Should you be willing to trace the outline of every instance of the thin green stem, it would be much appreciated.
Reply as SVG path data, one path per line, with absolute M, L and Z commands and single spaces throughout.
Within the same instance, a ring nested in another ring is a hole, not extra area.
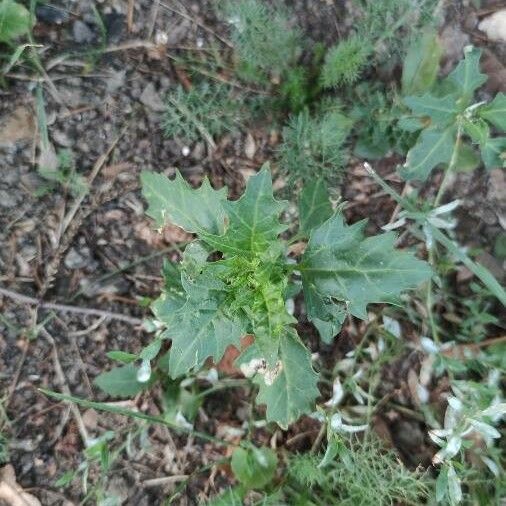
M 237 445 L 196 430 L 171 422 L 160 416 L 155 416 L 127 409 L 101 402 L 91 401 L 77 397 L 63 394 L 45 389 L 39 389 L 39 391 L 48 396 L 57 400 L 71 402 L 85 407 L 138 419 L 145 420 L 149 422 L 164 425 L 177 432 L 181 432 L 225 447 Z

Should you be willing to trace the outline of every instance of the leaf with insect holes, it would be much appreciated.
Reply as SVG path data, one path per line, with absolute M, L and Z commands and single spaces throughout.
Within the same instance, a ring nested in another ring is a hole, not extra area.
M 109 371 L 102 373 L 96 377 L 94 383 L 102 390 L 106 393 L 114 397 L 131 397 L 136 395 L 149 386 L 149 382 L 144 382 L 142 383 L 137 381 L 138 368 L 132 363 L 119 367 L 114 368 Z
M 414 180 L 425 181 L 433 169 L 440 164 L 445 164 L 449 163 L 453 153 L 455 142 L 455 130 L 452 126 L 442 131 L 435 128 L 429 128 L 422 131 L 414 147 L 408 152 L 405 165 L 399 171 L 402 178 L 409 181 Z
M 18 37 L 29 32 L 31 25 L 29 11 L 21 3 L 11 0 L 0 0 L 0 43 L 9 42 Z
M 479 109 L 479 115 L 484 119 L 491 123 L 501 131 L 506 131 L 506 94 L 502 93 L 498 93 L 494 99 L 490 103 Z
M 299 201 L 299 212 L 300 232 L 307 235 L 311 229 L 321 224 L 333 215 L 333 210 L 329 199 L 329 195 L 325 180 L 318 178 L 304 186 Z
M 480 145 L 481 155 L 485 166 L 488 171 L 496 168 L 502 168 L 506 166 L 506 137 L 496 137 L 487 139 L 486 142 Z
M 143 171 L 141 175 L 142 190 L 149 207 L 146 213 L 154 219 L 157 227 L 161 227 L 170 222 L 182 228 L 188 232 L 200 234 L 204 233 L 219 234 L 224 232 L 225 216 L 223 204 L 226 200 L 226 187 L 215 191 L 211 186 L 207 178 L 205 178 L 200 188 L 194 189 L 184 180 L 178 171 L 173 181 L 161 174 Z
M 254 378 L 255 383 L 259 384 L 259 392 L 257 398 L 257 404 L 265 404 L 267 409 L 266 420 L 275 422 L 285 430 L 289 424 L 297 420 L 301 415 L 309 413 L 314 409 L 315 400 L 319 394 L 317 386 L 318 376 L 313 369 L 311 363 L 311 357 L 309 352 L 302 342 L 294 329 L 287 328 L 286 333 L 280 338 L 279 361 L 275 368 L 269 368 L 258 371 Z M 262 356 L 254 343 L 243 352 L 236 362 L 245 373 L 253 363 L 261 361 Z
M 202 239 L 213 248 L 226 254 L 235 255 L 242 255 L 261 254 L 277 241 L 278 235 L 287 228 L 279 222 L 279 216 L 286 206 L 285 202 L 274 199 L 271 175 L 268 164 L 265 164 L 259 173 L 249 178 L 244 194 L 236 201 L 226 201 L 223 205 L 229 221 L 227 229 L 224 235 L 220 236 L 209 234 L 201 235 Z
M 456 97 L 453 95 L 448 95 L 444 97 L 436 97 L 427 93 L 422 96 L 407 96 L 403 101 L 413 112 L 416 116 L 426 116 L 430 118 L 432 124 L 443 127 L 453 122 L 458 111 L 456 104 Z
M 300 266 L 305 295 L 310 301 L 314 290 L 329 302 L 333 299 L 346 305 L 351 314 L 362 319 L 367 319 L 367 307 L 369 303 L 391 302 L 396 300 L 402 291 L 415 287 L 430 277 L 431 271 L 428 264 L 415 258 L 411 253 L 395 250 L 394 245 L 396 237 L 392 232 L 364 238 L 365 220 L 350 226 L 345 225 L 341 215 L 335 215 L 312 232 Z M 312 317 L 317 313 L 313 312 Z
M 460 61 L 455 69 L 447 76 L 447 81 L 453 85 L 458 91 L 463 100 L 461 107 L 466 106 L 476 90 L 486 82 L 487 76 L 481 73 L 479 63 L 482 51 L 472 46 L 466 46 L 464 49 L 464 59 Z

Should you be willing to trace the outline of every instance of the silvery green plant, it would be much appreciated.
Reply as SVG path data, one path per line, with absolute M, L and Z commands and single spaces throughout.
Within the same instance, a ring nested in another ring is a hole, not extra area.
M 458 469 L 465 469 L 466 453 L 472 452 L 479 458 L 495 479 L 499 479 L 500 475 L 504 473 L 501 467 L 499 458 L 494 454 L 494 444 L 501 436 L 497 426 L 506 413 L 506 404 L 502 399 L 498 390 L 499 375 L 497 370 L 492 370 L 489 375 L 488 385 L 483 385 L 469 381 L 457 381 L 452 385 L 453 395 L 448 396 L 448 404 L 444 417 L 444 424 L 442 428 L 429 430 L 429 435 L 433 442 L 441 448 L 433 457 L 433 464 L 440 466 L 438 477 L 436 483 L 436 501 L 442 501 L 446 499 L 453 505 L 460 503 L 463 499 L 461 480 Z

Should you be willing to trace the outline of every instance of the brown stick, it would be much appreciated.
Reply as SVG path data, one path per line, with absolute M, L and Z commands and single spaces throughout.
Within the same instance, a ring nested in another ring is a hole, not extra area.
M 108 319 L 122 321 L 137 326 L 142 325 L 142 320 L 137 318 L 121 314 L 98 309 L 59 304 L 41 301 L 31 297 L 6 289 L 0 287 L 0 294 L 15 301 L 24 304 L 33 305 L 43 309 L 50 309 L 61 312 L 65 312 L 88 315 L 98 316 L 102 316 Z

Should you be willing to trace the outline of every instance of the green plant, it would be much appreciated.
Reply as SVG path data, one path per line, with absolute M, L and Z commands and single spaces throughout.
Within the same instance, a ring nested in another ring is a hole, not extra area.
M 278 2 L 267 3 L 256 0 L 247 0 L 231 1 L 227 0 L 222 8 L 222 13 L 232 27 L 232 39 L 239 63 L 238 72 L 240 77 L 248 81 L 259 82 L 266 82 L 273 77 L 278 78 L 295 63 L 300 53 L 300 34 L 298 30 L 290 26 L 288 14 Z
M 280 167 L 290 178 L 289 183 L 309 181 L 321 177 L 331 184 L 340 180 L 344 163 L 347 158 L 345 143 L 351 127 L 351 121 L 335 106 L 321 115 L 311 117 L 307 108 L 296 116 L 292 116 L 288 124 L 283 130 L 283 141 L 279 149 Z
M 310 412 L 318 395 L 317 376 L 312 367 L 309 352 L 295 330 L 296 319 L 287 309 L 287 303 L 302 287 L 308 316 L 318 329 L 323 340 L 330 343 L 348 313 L 363 319 L 367 317 L 366 306 L 374 302 L 393 302 L 403 290 L 414 287 L 430 277 L 430 268 L 409 253 L 396 251 L 393 246 L 395 236 L 390 233 L 364 239 L 364 221 L 347 227 L 340 214 L 333 212 L 323 182 L 317 182 L 307 186 L 301 196 L 299 237 L 309 237 L 307 248 L 298 264 L 288 257 L 288 242 L 279 236 L 288 228 L 278 220 L 286 204 L 273 198 L 270 172 L 266 167 L 248 181 L 245 193 L 237 202 L 226 201 L 225 189 L 214 191 L 206 179 L 198 190 L 191 189 L 179 174 L 173 182 L 159 174 L 145 172 L 142 176 L 143 193 L 149 204 L 148 213 L 159 228 L 169 220 L 200 238 L 187 246 L 180 267 L 180 277 L 171 276 L 162 295 L 153 305 L 158 332 L 154 341 L 136 357 L 142 361 L 136 380 L 146 383 L 151 375 L 151 362 L 158 354 L 165 339 L 172 341 L 168 362 L 169 375 L 174 378 L 201 369 L 209 357 L 218 362 L 229 344 L 240 348 L 240 338 L 247 333 L 255 335 L 255 342 L 243 351 L 237 361 L 246 376 L 253 377 L 259 388 L 258 402 L 267 406 L 267 419 L 285 427 L 304 413 Z
M 60 185 L 74 196 L 78 196 L 87 192 L 88 186 L 85 178 L 81 175 L 77 173 L 76 169 L 75 160 L 72 151 L 65 149 L 58 151 L 56 158 L 56 168 L 54 169 L 43 166 L 39 166 L 38 173 L 47 183 L 37 190 L 37 195 L 41 196 L 51 191 L 55 188 Z
M 477 145 L 486 169 L 505 167 L 506 136 L 491 136 L 491 125 L 499 131 L 506 131 L 506 95 L 500 93 L 489 103 L 481 102 L 473 103 L 474 93 L 486 80 L 486 76 L 480 72 L 479 65 L 481 50 L 469 46 L 465 48 L 464 58 L 442 83 L 434 88 L 434 93 L 426 93 L 422 96 L 407 96 L 403 102 L 411 109 L 413 116 L 419 123 L 418 130 L 422 129 L 415 145 L 408 153 L 406 162 L 400 172 L 401 176 L 408 180 L 426 180 L 433 169 L 439 165 L 445 165 L 449 167 L 448 171 L 473 168 L 480 163 L 472 145 Z M 407 127 L 413 131 L 413 122 Z
M 324 87 L 329 88 L 352 84 L 357 81 L 363 71 L 384 53 L 390 58 L 397 52 L 404 52 L 403 43 L 410 41 L 412 33 L 417 35 L 420 29 L 434 22 L 431 14 L 435 7 L 435 2 L 431 0 L 418 0 L 414 2 L 407 0 L 358 0 L 353 3 L 358 10 L 353 25 L 353 32 L 328 50 L 321 74 L 321 80 Z
M 364 82 L 356 85 L 348 94 L 347 98 L 352 105 L 348 114 L 353 123 L 353 133 L 356 137 L 353 152 L 357 157 L 369 159 L 379 159 L 391 152 L 404 155 L 413 144 L 413 134 L 401 128 L 399 123 L 405 115 L 404 109 L 399 102 L 397 94 L 390 90 L 385 90 L 383 86 Z
M 114 506 L 121 504 L 122 500 L 115 492 L 111 492 L 108 486 L 114 466 L 123 453 L 130 457 L 138 456 L 142 451 L 148 448 L 149 444 L 146 427 L 139 426 L 121 432 L 107 431 L 98 437 L 85 442 L 86 446 L 82 453 L 83 459 L 76 469 L 67 471 L 56 480 L 54 485 L 57 487 L 66 488 L 75 480 L 79 478 L 85 497 L 81 504 L 89 503 Z
M 203 138 L 209 143 L 213 144 L 213 137 L 239 129 L 241 116 L 240 101 L 232 99 L 230 87 L 222 85 L 204 82 L 194 86 L 187 92 L 180 85 L 168 98 L 168 103 L 164 125 L 166 137 L 177 137 L 186 142 L 191 143 Z
M 466 484 L 469 495 L 473 496 L 477 489 L 484 488 L 488 498 L 496 497 L 500 501 L 499 480 L 495 488 L 493 481 L 485 482 L 484 486 L 478 482 L 476 488 L 474 481 L 487 471 L 498 480 L 504 473 L 501 467 L 500 453 L 494 446 L 494 441 L 500 438 L 500 433 L 495 427 L 506 413 L 506 403 L 502 402 L 498 386 L 498 375 L 494 374 L 495 378 L 486 385 L 470 381 L 454 381 L 452 387 L 454 395 L 448 396 L 448 405 L 444 418 L 444 428 L 429 430 L 430 438 L 441 448 L 433 457 L 433 464 L 440 466 L 436 486 L 435 495 L 438 502 L 446 500 L 452 505 L 459 503 L 463 500 L 462 480 Z M 487 504 L 491 504 L 487 499 Z
M 324 87 L 329 88 L 352 84 L 358 79 L 373 50 L 371 46 L 359 36 L 352 36 L 328 50 L 322 70 L 322 83 Z
M 22 35 L 28 33 L 31 27 L 30 14 L 28 10 L 20 3 L 13 0 L 0 0 L 0 43 L 5 43 L 9 44 Z
M 394 451 L 386 449 L 376 436 L 369 434 L 363 439 L 334 436 L 329 442 L 325 455 L 301 454 L 291 458 L 288 466 L 289 478 L 288 482 L 293 492 L 286 486 L 287 494 L 292 502 L 288 504 L 305 504 L 376 505 L 407 504 L 418 505 L 428 494 L 428 488 L 421 473 L 408 470 L 399 460 Z

